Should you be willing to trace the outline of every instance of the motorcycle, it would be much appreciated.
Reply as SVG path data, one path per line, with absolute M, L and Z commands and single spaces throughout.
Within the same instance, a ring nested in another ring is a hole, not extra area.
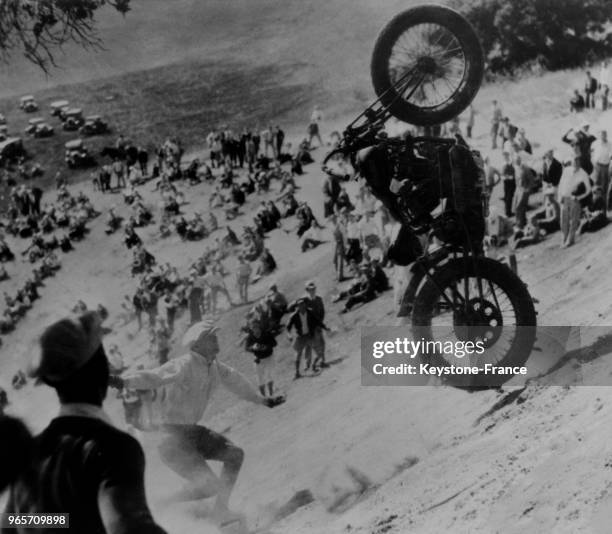
M 328 154 L 323 164 L 323 170 L 330 173 L 328 163 L 334 159 L 349 160 L 376 196 L 402 226 L 388 254 L 395 264 L 409 266 L 412 276 L 403 296 L 398 315 L 411 323 L 414 337 L 429 342 L 463 341 L 482 344 L 484 353 L 469 364 L 520 367 L 527 361 L 535 341 L 536 311 L 527 287 L 508 265 L 484 256 L 483 242 L 488 207 L 481 156 L 470 148 L 460 135 L 450 138 L 410 135 L 390 138 L 383 129 L 391 116 L 415 126 L 430 128 L 454 119 L 469 106 L 481 86 L 484 70 L 484 55 L 478 38 L 469 22 L 453 9 L 435 5 L 423 5 L 401 12 L 382 30 L 375 44 L 371 66 L 371 76 L 378 99 L 363 111 L 345 130 L 336 149 Z M 469 387 L 497 387 L 511 378 L 511 374 L 493 376 L 480 374 L 470 376 Z M 458 365 L 456 357 L 439 351 L 426 355 L 432 365 Z M 448 378 L 452 385 L 465 385 L 465 377 Z

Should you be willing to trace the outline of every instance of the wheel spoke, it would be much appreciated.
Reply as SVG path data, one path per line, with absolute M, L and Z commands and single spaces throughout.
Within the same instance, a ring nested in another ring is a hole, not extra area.
M 461 44 L 454 34 L 445 27 L 434 23 L 417 24 L 410 28 L 399 37 L 392 49 L 388 65 L 391 81 L 399 97 L 422 108 L 433 108 L 441 105 L 450 100 L 460 87 L 466 72 L 466 61 Z M 401 80 L 405 72 L 420 68 L 421 60 L 432 60 L 435 64 L 435 73 L 428 70 L 421 70 L 425 76 L 420 83 L 421 87 L 415 87 L 410 84 L 402 84 Z

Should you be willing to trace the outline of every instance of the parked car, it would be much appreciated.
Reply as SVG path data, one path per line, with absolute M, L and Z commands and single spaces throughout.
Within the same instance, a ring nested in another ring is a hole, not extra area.
M 0 141 L 3 141 L 7 139 L 8 135 L 8 127 L 5 125 L 0 125 Z
M 66 120 L 67 116 L 67 112 L 71 109 L 73 109 L 68 105 L 61 107 L 58 114 L 58 116 L 63 123 Z
M 5 116 L 1 113 L 0 114 L 0 125 L 6 125 L 6 120 Z
M 91 136 L 103 134 L 108 132 L 108 124 L 98 115 L 93 115 L 85 117 L 85 122 L 80 130 L 81 135 Z
M 49 137 L 54 135 L 54 128 L 46 122 L 38 124 L 34 133 L 34 137 L 39 138 Z
M 59 116 L 62 109 L 63 108 L 69 108 L 69 102 L 66 100 L 57 100 L 59 101 L 55 101 L 50 104 L 50 112 L 51 116 Z
M 12 137 L 0 142 L 0 166 L 4 165 L 7 163 L 17 163 L 19 159 L 27 157 L 27 153 L 23 145 L 21 138 L 17 137 Z
M 44 119 L 40 117 L 36 117 L 38 118 L 33 118 L 28 121 L 28 125 L 25 129 L 25 133 L 30 135 L 34 134 L 38 125 L 43 123 Z
M 66 131 L 77 131 L 85 122 L 82 112 L 81 108 L 73 108 L 66 111 L 65 115 L 66 117 L 62 128 Z
M 36 101 L 32 95 L 21 96 L 19 107 L 23 110 L 28 113 L 34 112 L 39 110 L 39 107 Z
M 87 167 L 95 165 L 95 161 L 93 157 L 85 146 L 82 139 L 76 139 L 65 143 L 65 161 L 68 167 L 72 169 L 74 168 Z

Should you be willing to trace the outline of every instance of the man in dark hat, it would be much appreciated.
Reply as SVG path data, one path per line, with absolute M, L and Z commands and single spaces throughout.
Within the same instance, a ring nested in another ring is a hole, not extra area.
M 31 368 L 31 376 L 55 389 L 60 401 L 60 413 L 40 435 L 33 439 L 32 454 L 28 466 L 19 472 L 11 487 L 6 513 L 58 512 L 69 513 L 70 529 L 74 532 L 135 532 L 151 534 L 163 534 L 164 530 L 155 523 L 148 508 L 144 487 L 144 453 L 139 443 L 131 436 L 113 427 L 102 407 L 109 384 L 109 366 L 102 343 L 102 319 L 97 312 L 89 312 L 77 319 L 63 319 L 47 328 L 41 338 L 41 351 Z M 30 530 L 17 528 L 16 533 Z

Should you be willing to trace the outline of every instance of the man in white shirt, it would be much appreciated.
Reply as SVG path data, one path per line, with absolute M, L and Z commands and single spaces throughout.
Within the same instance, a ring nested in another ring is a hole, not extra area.
M 600 134 L 600 139 L 595 142 L 593 146 L 593 150 L 595 165 L 595 174 L 594 178 L 595 184 L 601 187 L 606 205 L 606 210 L 608 206 L 609 180 L 609 171 L 612 158 L 612 144 L 609 142 L 606 130 L 602 130 Z
M 558 191 L 561 207 L 561 229 L 563 236 L 562 248 L 566 248 L 574 244 L 576 234 L 579 224 L 582 210 L 581 203 L 586 201 L 591 191 L 589 176 L 581 167 L 581 158 L 575 156 L 572 167 L 566 168 L 560 181 Z
M 309 137 L 308 141 L 308 145 L 312 147 L 312 140 L 316 137 L 318 141 L 320 146 L 323 146 L 323 142 L 320 135 L 320 123 L 322 120 L 322 114 L 320 110 L 319 106 L 315 106 L 315 107 L 311 116 L 308 128 L 308 133 Z
M 198 500 L 217 496 L 213 516 L 222 523 L 235 517 L 228 507 L 230 494 L 235 484 L 244 459 L 244 451 L 225 437 L 199 424 L 213 393 L 219 385 L 223 385 L 238 397 L 257 404 L 273 407 L 283 402 L 281 398 L 263 398 L 245 376 L 216 358 L 220 351 L 216 333 L 216 327 L 210 322 L 204 321 L 192 326 L 185 334 L 183 342 L 189 352 L 157 368 L 127 373 L 119 379 L 124 388 L 142 390 L 155 390 L 163 388 L 160 404 L 161 429 L 167 434 L 159 447 L 162 460 L 174 471 L 187 480 L 187 484 L 172 500 L 178 502 Z M 208 464 L 209 460 L 223 462 L 223 469 L 219 477 L 212 471 Z

